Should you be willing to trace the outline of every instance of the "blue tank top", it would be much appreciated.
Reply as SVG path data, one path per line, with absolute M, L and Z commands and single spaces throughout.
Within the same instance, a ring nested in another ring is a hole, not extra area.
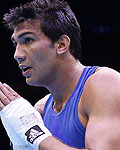
M 53 103 L 54 103 L 52 95 L 49 97 L 44 108 L 44 114 L 43 118 L 45 126 L 50 130 L 53 135 L 54 136 L 61 140 L 64 143 L 72 147 L 79 148 L 85 148 L 85 133 L 86 129 L 85 128 L 81 123 L 78 116 L 78 105 L 85 83 L 89 76 L 91 76 L 95 71 L 98 67 L 99 66 L 92 66 L 94 67 L 88 66 L 84 69 L 84 70 L 72 94 L 65 105 L 61 112 L 57 113 L 53 110 Z

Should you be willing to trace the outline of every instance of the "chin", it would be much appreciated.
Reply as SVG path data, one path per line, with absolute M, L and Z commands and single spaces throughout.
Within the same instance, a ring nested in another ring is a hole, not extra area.
M 43 86 L 41 85 L 40 85 L 38 81 L 34 80 L 33 80 L 30 78 L 26 78 L 26 83 L 31 86 L 38 87 Z
M 32 80 L 30 79 L 32 78 L 26 78 L 26 83 L 31 86 L 37 86 L 37 84 Z

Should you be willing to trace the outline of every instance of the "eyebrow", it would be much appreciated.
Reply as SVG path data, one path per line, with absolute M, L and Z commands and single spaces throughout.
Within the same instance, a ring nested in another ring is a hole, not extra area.
M 18 40 L 19 39 L 28 34 L 36 35 L 32 32 L 25 32 L 21 34 L 18 36 Z M 12 35 L 11 40 L 14 41 L 15 41 L 14 37 Z
M 21 34 L 17 37 L 20 38 L 21 38 L 26 35 L 29 34 L 36 35 L 32 32 L 25 32 Z

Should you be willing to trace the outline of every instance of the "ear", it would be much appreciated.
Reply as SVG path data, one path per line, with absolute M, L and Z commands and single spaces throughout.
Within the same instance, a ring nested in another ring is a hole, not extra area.
M 66 35 L 62 35 L 58 41 L 57 43 L 57 47 L 56 51 L 57 55 L 61 55 L 68 51 L 70 46 L 70 38 Z

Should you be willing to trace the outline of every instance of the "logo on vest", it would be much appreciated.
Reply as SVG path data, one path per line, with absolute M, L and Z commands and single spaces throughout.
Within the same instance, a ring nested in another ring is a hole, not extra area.
M 45 134 L 38 125 L 36 125 L 34 126 L 28 130 L 25 134 L 27 136 L 27 140 L 32 144 L 33 144 L 34 140 L 38 138 L 38 137 L 43 135 L 44 134 Z

